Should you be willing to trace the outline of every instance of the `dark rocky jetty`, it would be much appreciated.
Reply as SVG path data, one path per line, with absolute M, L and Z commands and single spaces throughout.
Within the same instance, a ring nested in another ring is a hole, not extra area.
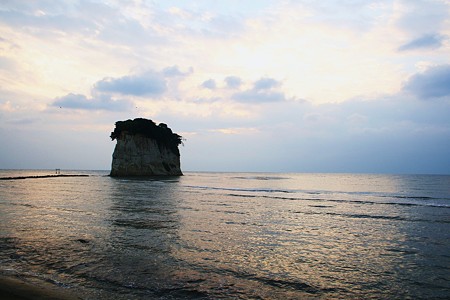
M 70 174 L 57 174 L 53 175 L 43 175 L 29 176 L 25 176 L 7 177 L 0 177 L 0 180 L 13 180 L 28 179 L 47 178 L 66 177 L 87 177 L 90 175 L 80 174 L 82 175 Z
M 116 177 L 129 176 L 159 176 L 163 175 L 176 176 L 183 175 L 180 166 L 180 153 L 178 147 L 182 142 L 182 137 L 171 130 L 166 124 L 162 123 L 156 125 L 152 120 L 139 118 L 133 120 L 119 121 L 115 123 L 115 128 L 111 135 L 111 139 L 117 141 L 112 158 L 112 164 L 110 176 Z

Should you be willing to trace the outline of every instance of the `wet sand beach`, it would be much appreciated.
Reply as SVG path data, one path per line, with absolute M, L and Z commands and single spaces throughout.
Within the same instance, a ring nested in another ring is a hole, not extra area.
M 49 283 L 43 282 L 38 284 L 30 283 L 18 278 L 10 277 L 0 276 L 0 299 L 5 300 L 26 300 L 30 299 L 37 300 L 54 300 L 58 299 L 65 300 L 69 300 L 82 299 L 75 296 L 70 292 L 57 287 Z

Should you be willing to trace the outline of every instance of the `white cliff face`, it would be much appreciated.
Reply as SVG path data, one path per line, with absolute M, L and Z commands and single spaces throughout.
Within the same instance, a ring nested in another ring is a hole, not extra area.
M 180 164 L 180 155 L 162 144 L 158 144 L 154 139 L 148 138 L 138 134 L 132 135 L 122 132 L 117 139 L 117 143 L 113 155 L 112 166 L 110 176 L 148 176 L 171 175 L 182 175 Z

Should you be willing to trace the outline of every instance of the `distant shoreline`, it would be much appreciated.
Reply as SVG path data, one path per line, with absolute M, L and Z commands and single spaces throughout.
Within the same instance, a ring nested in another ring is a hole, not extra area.
M 0 177 L 0 180 L 14 180 L 27 179 L 44 178 L 63 177 L 87 177 L 90 175 L 82 174 L 56 174 L 54 175 L 44 175 L 26 176 L 8 177 Z

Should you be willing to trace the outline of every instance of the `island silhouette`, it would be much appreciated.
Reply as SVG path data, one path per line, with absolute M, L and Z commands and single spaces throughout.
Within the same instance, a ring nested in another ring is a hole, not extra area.
M 166 124 L 162 123 L 158 124 L 149 119 L 141 118 L 136 119 L 116 122 L 114 131 L 110 135 L 111 139 L 117 141 L 112 157 L 112 162 L 110 176 L 115 177 L 140 176 L 178 176 L 183 175 L 180 166 L 180 157 L 179 146 L 182 142 L 182 137 L 171 130 Z

